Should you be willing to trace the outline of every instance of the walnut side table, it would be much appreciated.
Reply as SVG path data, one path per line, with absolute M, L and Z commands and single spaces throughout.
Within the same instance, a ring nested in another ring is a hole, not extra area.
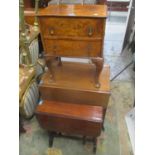
M 104 61 L 103 60 L 103 53 L 102 53 L 104 37 L 106 20 L 107 14 L 107 5 L 51 5 L 46 8 L 41 10 L 37 14 L 40 26 L 41 36 L 43 44 L 45 54 L 44 54 L 47 65 L 51 73 L 53 80 L 54 76 L 52 69 L 52 65 L 56 57 L 58 57 L 61 66 L 61 57 L 87 58 L 90 58 L 96 66 L 95 86 L 98 88 L 100 87 L 99 78 L 100 73 L 101 73 Z

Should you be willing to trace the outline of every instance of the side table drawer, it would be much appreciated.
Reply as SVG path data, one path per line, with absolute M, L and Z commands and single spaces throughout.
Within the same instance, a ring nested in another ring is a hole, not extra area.
M 49 36 L 61 36 L 82 37 L 103 37 L 105 26 L 105 21 L 104 19 L 84 18 L 60 17 L 40 17 L 39 21 L 41 26 L 42 35 L 46 37 Z
M 46 39 L 44 43 L 45 49 L 47 55 L 62 56 L 80 57 L 101 57 L 102 55 L 102 40 L 96 41 L 95 40 L 91 41 L 77 40 L 58 40 L 52 39 L 54 40 L 48 39 Z

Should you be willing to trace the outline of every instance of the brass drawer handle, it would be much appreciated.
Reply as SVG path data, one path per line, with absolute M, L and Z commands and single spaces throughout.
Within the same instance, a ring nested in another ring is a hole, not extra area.
M 50 35 L 54 35 L 54 29 L 52 28 L 51 27 L 49 31 Z
M 92 36 L 93 34 L 93 27 L 89 26 L 91 27 L 88 27 L 88 36 Z

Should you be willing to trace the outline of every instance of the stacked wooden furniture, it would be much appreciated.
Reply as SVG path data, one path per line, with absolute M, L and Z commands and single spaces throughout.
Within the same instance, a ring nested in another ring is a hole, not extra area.
M 36 116 L 41 126 L 51 133 L 55 132 L 59 133 L 63 133 L 71 135 L 82 135 L 84 138 L 88 136 L 93 138 L 94 142 L 94 151 L 96 151 L 96 138 L 100 135 L 108 102 L 110 94 L 109 70 L 109 66 L 103 63 L 103 45 L 105 29 L 105 25 L 107 14 L 107 7 L 104 5 L 53 5 L 41 10 L 38 14 L 42 41 L 44 48 L 44 56 L 49 70 L 44 74 L 39 87 L 43 103 L 37 107 Z M 93 61 L 91 63 L 67 62 L 61 61 L 61 57 L 88 58 Z M 50 135 L 50 145 L 52 142 L 50 133 Z

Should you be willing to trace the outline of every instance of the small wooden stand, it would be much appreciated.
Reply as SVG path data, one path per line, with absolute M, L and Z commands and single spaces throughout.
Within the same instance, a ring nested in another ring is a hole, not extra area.
M 96 67 L 95 73 L 95 87 L 98 88 L 100 87 L 99 77 L 102 70 L 103 64 L 103 43 L 105 31 L 105 23 L 107 16 L 107 5 L 75 5 L 51 5 L 44 9 L 39 11 L 37 15 L 40 24 L 40 28 L 41 36 L 45 53 L 44 56 L 46 60 L 47 65 L 51 74 L 51 81 L 55 81 L 55 74 L 53 71 L 53 65 L 56 56 L 57 58 L 58 56 L 60 64 L 61 64 L 60 58 L 63 57 L 84 58 L 88 58 L 92 60 Z

